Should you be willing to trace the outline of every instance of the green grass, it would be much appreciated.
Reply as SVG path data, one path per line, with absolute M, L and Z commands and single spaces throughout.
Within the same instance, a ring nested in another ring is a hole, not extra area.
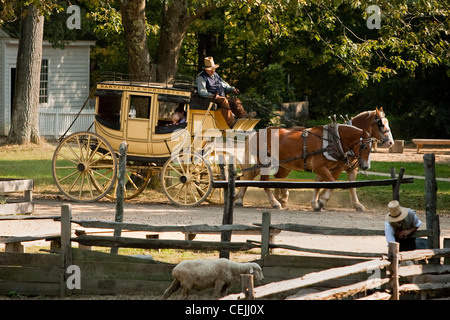
M 419 162 L 371 162 L 371 167 L 370 171 L 376 172 L 389 173 L 391 167 L 396 168 L 396 172 L 399 172 L 401 167 L 405 168 L 405 175 L 411 175 L 424 176 L 424 167 L 423 163 Z M 436 163 L 435 166 L 436 177 L 445 178 L 450 178 L 450 164 L 444 164 Z
M 119 248 L 118 255 L 128 255 L 126 256 L 134 255 L 151 256 L 153 260 L 176 264 L 184 260 L 201 259 L 215 259 L 218 255 L 218 251 L 199 251 L 175 249 L 163 249 L 159 250 L 155 249 L 121 248 Z M 256 250 L 249 250 L 251 251 L 231 252 L 230 255 L 231 260 L 245 262 L 258 259 L 260 256 L 260 251 Z M 48 246 L 26 246 L 26 253 L 44 253 L 40 250 L 48 250 Z M 93 247 L 94 251 L 109 253 L 111 249 L 106 247 Z
M 395 167 L 397 174 L 403 166 L 405 169 L 405 175 L 411 175 L 424 176 L 424 167 L 423 163 L 417 162 L 377 162 L 371 161 L 371 169 L 367 171 L 390 174 L 390 167 Z M 450 165 L 446 164 L 439 164 L 439 163 L 435 165 L 436 177 L 441 178 L 450 178 Z M 288 178 L 301 179 L 315 179 L 315 174 L 306 172 L 291 172 Z M 358 180 L 367 180 L 362 171 L 358 176 Z M 347 179 L 345 174 L 340 176 L 339 180 L 345 180 Z M 379 178 L 382 179 L 387 179 L 385 178 Z
M 40 193 L 53 193 L 58 192 L 53 180 L 51 165 L 54 149 L 54 147 L 46 143 L 39 145 L 11 146 L 0 146 L 0 178 L 27 179 L 34 179 L 34 191 Z

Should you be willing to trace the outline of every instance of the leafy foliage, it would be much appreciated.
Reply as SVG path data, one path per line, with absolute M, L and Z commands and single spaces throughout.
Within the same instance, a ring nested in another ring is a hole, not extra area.
M 248 1 L 210 0 L 206 1 L 186 0 L 189 15 L 193 17 L 178 58 L 178 72 L 195 77 L 202 65 L 204 56 L 213 55 L 220 68 L 220 75 L 242 91 L 241 97 L 248 109 L 256 110 L 263 119 L 261 125 L 270 125 L 270 117 L 279 107 L 279 103 L 302 100 L 306 94 L 309 98 L 311 123 L 326 121 L 329 114 L 354 114 L 377 107 L 384 107 L 390 120 L 395 138 L 429 137 L 450 138 L 449 86 L 450 82 L 449 6 L 446 0 L 381 0 L 376 2 L 365 0 L 352 1 L 344 0 L 256 0 Z M 93 77 L 106 70 L 127 71 L 126 49 L 119 11 L 119 0 L 70 1 L 82 8 L 82 30 L 64 30 L 68 1 L 38 1 L 46 17 L 46 38 L 56 45 L 63 45 L 65 40 L 84 39 L 95 39 L 97 44 L 92 51 Z M 154 62 L 161 33 L 164 29 L 162 17 L 166 8 L 181 0 L 150 0 L 146 2 L 147 34 L 150 54 Z M 17 28 L 17 17 L 22 13 L 20 9 L 26 1 L 0 0 L 0 26 L 12 35 Z M 380 28 L 369 28 L 367 23 L 375 13 L 367 9 L 374 3 L 380 10 Z

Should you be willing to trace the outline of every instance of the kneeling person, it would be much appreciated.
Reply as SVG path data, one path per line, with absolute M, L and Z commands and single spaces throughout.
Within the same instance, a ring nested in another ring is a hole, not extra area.
M 398 242 L 400 246 L 399 251 L 408 251 L 417 249 L 415 238 L 410 236 L 422 225 L 422 221 L 417 216 L 414 210 L 407 208 L 401 207 L 398 201 L 394 200 L 388 204 L 389 213 L 386 215 L 385 230 L 386 242 Z

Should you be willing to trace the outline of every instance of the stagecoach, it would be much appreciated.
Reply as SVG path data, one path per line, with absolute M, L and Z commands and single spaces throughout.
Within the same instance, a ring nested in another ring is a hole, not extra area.
M 236 149 L 222 148 L 213 142 L 228 139 L 227 145 L 236 144 L 236 134 L 247 132 L 255 127 L 259 119 L 239 119 L 231 129 L 215 104 L 207 99 L 199 97 L 192 85 L 184 83 L 164 84 L 160 83 L 113 79 L 96 84 L 95 101 L 95 117 L 92 128 L 61 137 L 60 142 L 55 151 L 52 162 L 52 173 L 57 186 L 66 197 L 74 201 L 87 202 L 94 202 L 104 197 L 116 199 L 119 148 L 122 142 L 128 143 L 126 160 L 125 199 L 132 199 L 144 191 L 153 175 L 160 172 L 162 189 L 170 201 L 178 205 L 187 206 L 194 206 L 206 201 L 214 203 L 221 202 L 221 189 L 213 189 L 213 181 L 226 178 L 218 164 L 227 162 Z M 186 122 L 181 124 L 172 124 L 171 115 L 178 108 L 184 108 L 186 115 Z

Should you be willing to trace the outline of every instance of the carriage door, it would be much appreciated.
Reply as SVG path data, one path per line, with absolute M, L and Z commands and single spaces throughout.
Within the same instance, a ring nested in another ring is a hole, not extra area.
M 129 92 L 127 98 L 128 112 L 128 116 L 126 120 L 126 136 L 128 144 L 128 152 L 134 154 L 145 156 L 150 154 L 152 150 L 149 150 L 149 133 L 150 115 L 152 99 L 152 95 Z

